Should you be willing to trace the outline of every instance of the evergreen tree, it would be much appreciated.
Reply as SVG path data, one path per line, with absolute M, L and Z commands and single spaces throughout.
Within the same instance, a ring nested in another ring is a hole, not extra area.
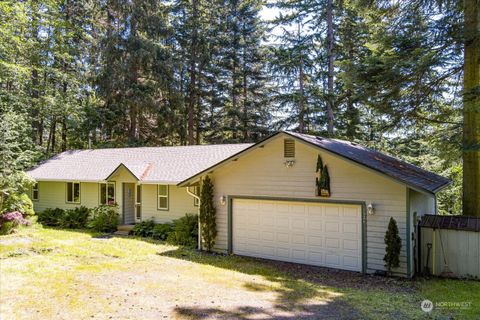
M 200 217 L 201 233 L 202 239 L 206 249 L 210 252 L 214 246 L 217 234 L 216 221 L 216 209 L 214 205 L 214 195 L 213 184 L 210 178 L 208 176 L 202 181 L 200 200 Z
M 170 30 L 168 23 L 167 8 L 161 3 L 155 0 L 139 0 L 133 1 L 109 0 L 103 9 L 106 21 L 105 34 L 101 42 L 102 54 L 99 59 L 101 67 L 97 81 L 98 95 L 104 100 L 103 115 L 104 126 L 103 130 L 110 140 L 133 145 L 150 141 L 162 136 L 173 129 L 171 119 L 174 109 L 169 107 L 163 98 L 168 92 L 168 84 L 173 76 L 170 67 L 170 59 L 169 52 L 166 48 Z
M 401 239 L 399 235 L 399 232 L 396 221 L 392 216 L 389 221 L 388 229 L 387 230 L 384 239 L 386 246 L 385 252 L 386 251 L 385 255 L 383 259 L 385 261 L 388 272 L 391 272 L 392 268 L 398 268 L 400 263 L 399 257 L 401 250 Z

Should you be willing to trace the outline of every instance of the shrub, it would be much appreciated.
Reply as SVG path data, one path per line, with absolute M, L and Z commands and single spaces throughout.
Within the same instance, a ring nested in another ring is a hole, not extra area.
M 157 240 L 167 240 L 167 239 L 169 235 L 172 231 L 173 229 L 173 225 L 171 224 L 165 223 L 167 224 L 158 224 L 154 226 L 152 234 L 152 237 Z
M 90 209 L 83 206 L 74 209 L 66 210 L 64 215 L 60 216 L 59 221 L 59 226 L 65 228 L 72 228 L 77 229 L 82 228 L 86 228 L 88 220 L 90 213 Z
M 33 204 L 31 200 L 27 194 L 23 193 L 20 194 L 10 193 L 2 203 L 1 213 L 14 212 L 20 212 L 24 216 L 33 216 L 35 213 L 33 209 Z
M 101 205 L 91 210 L 92 219 L 87 225 L 87 227 L 99 232 L 111 232 L 116 231 L 119 223 L 118 207 L 109 205 Z
M 214 195 L 213 184 L 208 176 L 204 179 L 201 190 L 200 211 L 201 235 L 203 242 L 205 245 L 206 250 L 210 252 L 214 245 L 217 234 L 216 223 L 216 209 L 214 205 L 213 199 Z
M 63 209 L 57 208 L 53 209 L 51 208 L 47 208 L 42 212 L 38 213 L 38 222 L 45 226 L 59 226 L 61 221 L 63 220 L 65 215 L 65 211 Z
M 193 214 L 186 214 L 185 216 L 179 219 L 173 221 L 174 223 L 173 229 L 168 236 L 167 241 L 173 244 L 193 247 L 197 245 L 198 239 L 198 216 Z
M 150 237 L 152 236 L 155 225 L 154 221 L 152 220 L 146 220 L 148 221 L 143 221 L 139 223 L 135 224 L 134 228 L 132 230 L 132 234 L 136 236 L 146 237 Z
M 29 225 L 30 223 L 23 217 L 22 213 L 18 211 L 13 211 L 15 212 L 8 212 L 0 215 L 0 235 L 10 234 L 17 227 L 21 225 Z
M 383 260 L 385 261 L 387 269 L 390 272 L 392 268 L 396 268 L 399 267 L 399 258 L 401 250 L 401 239 L 399 235 L 399 232 L 396 221 L 395 219 L 391 217 L 389 223 L 388 228 L 386 232 L 384 240 L 386 245 L 386 252 Z

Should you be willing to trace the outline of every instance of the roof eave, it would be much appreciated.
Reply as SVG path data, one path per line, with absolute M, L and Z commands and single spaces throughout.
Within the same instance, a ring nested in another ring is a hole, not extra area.
M 140 180 L 125 164 L 121 163 L 104 179 L 106 180 L 110 179 L 120 167 L 124 167 L 137 181 L 141 181 Z
M 432 192 L 435 194 L 439 192 L 453 184 L 453 180 L 448 179 L 450 180 L 449 181 L 433 190 Z
M 218 168 L 232 160 L 244 154 L 252 151 L 259 147 L 263 144 L 267 142 L 274 137 L 286 132 L 280 131 L 266 137 L 258 142 L 250 146 L 215 164 L 193 175 L 177 184 L 177 186 L 182 187 L 188 186 L 192 180 L 196 180 L 202 176 Z

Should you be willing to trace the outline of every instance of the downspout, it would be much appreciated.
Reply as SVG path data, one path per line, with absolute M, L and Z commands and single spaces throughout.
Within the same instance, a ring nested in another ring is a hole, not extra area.
M 200 216 L 200 197 L 196 195 L 192 192 L 189 190 L 190 186 L 187 186 L 186 190 L 188 194 L 198 200 L 198 239 L 198 246 L 199 250 L 202 250 L 201 231 Z

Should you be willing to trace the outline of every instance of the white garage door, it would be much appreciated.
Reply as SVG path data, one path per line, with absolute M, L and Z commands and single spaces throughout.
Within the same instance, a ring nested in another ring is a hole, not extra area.
M 362 270 L 361 206 L 357 205 L 329 204 L 305 202 L 234 199 L 232 210 L 232 248 L 234 254 L 284 261 L 358 271 Z

